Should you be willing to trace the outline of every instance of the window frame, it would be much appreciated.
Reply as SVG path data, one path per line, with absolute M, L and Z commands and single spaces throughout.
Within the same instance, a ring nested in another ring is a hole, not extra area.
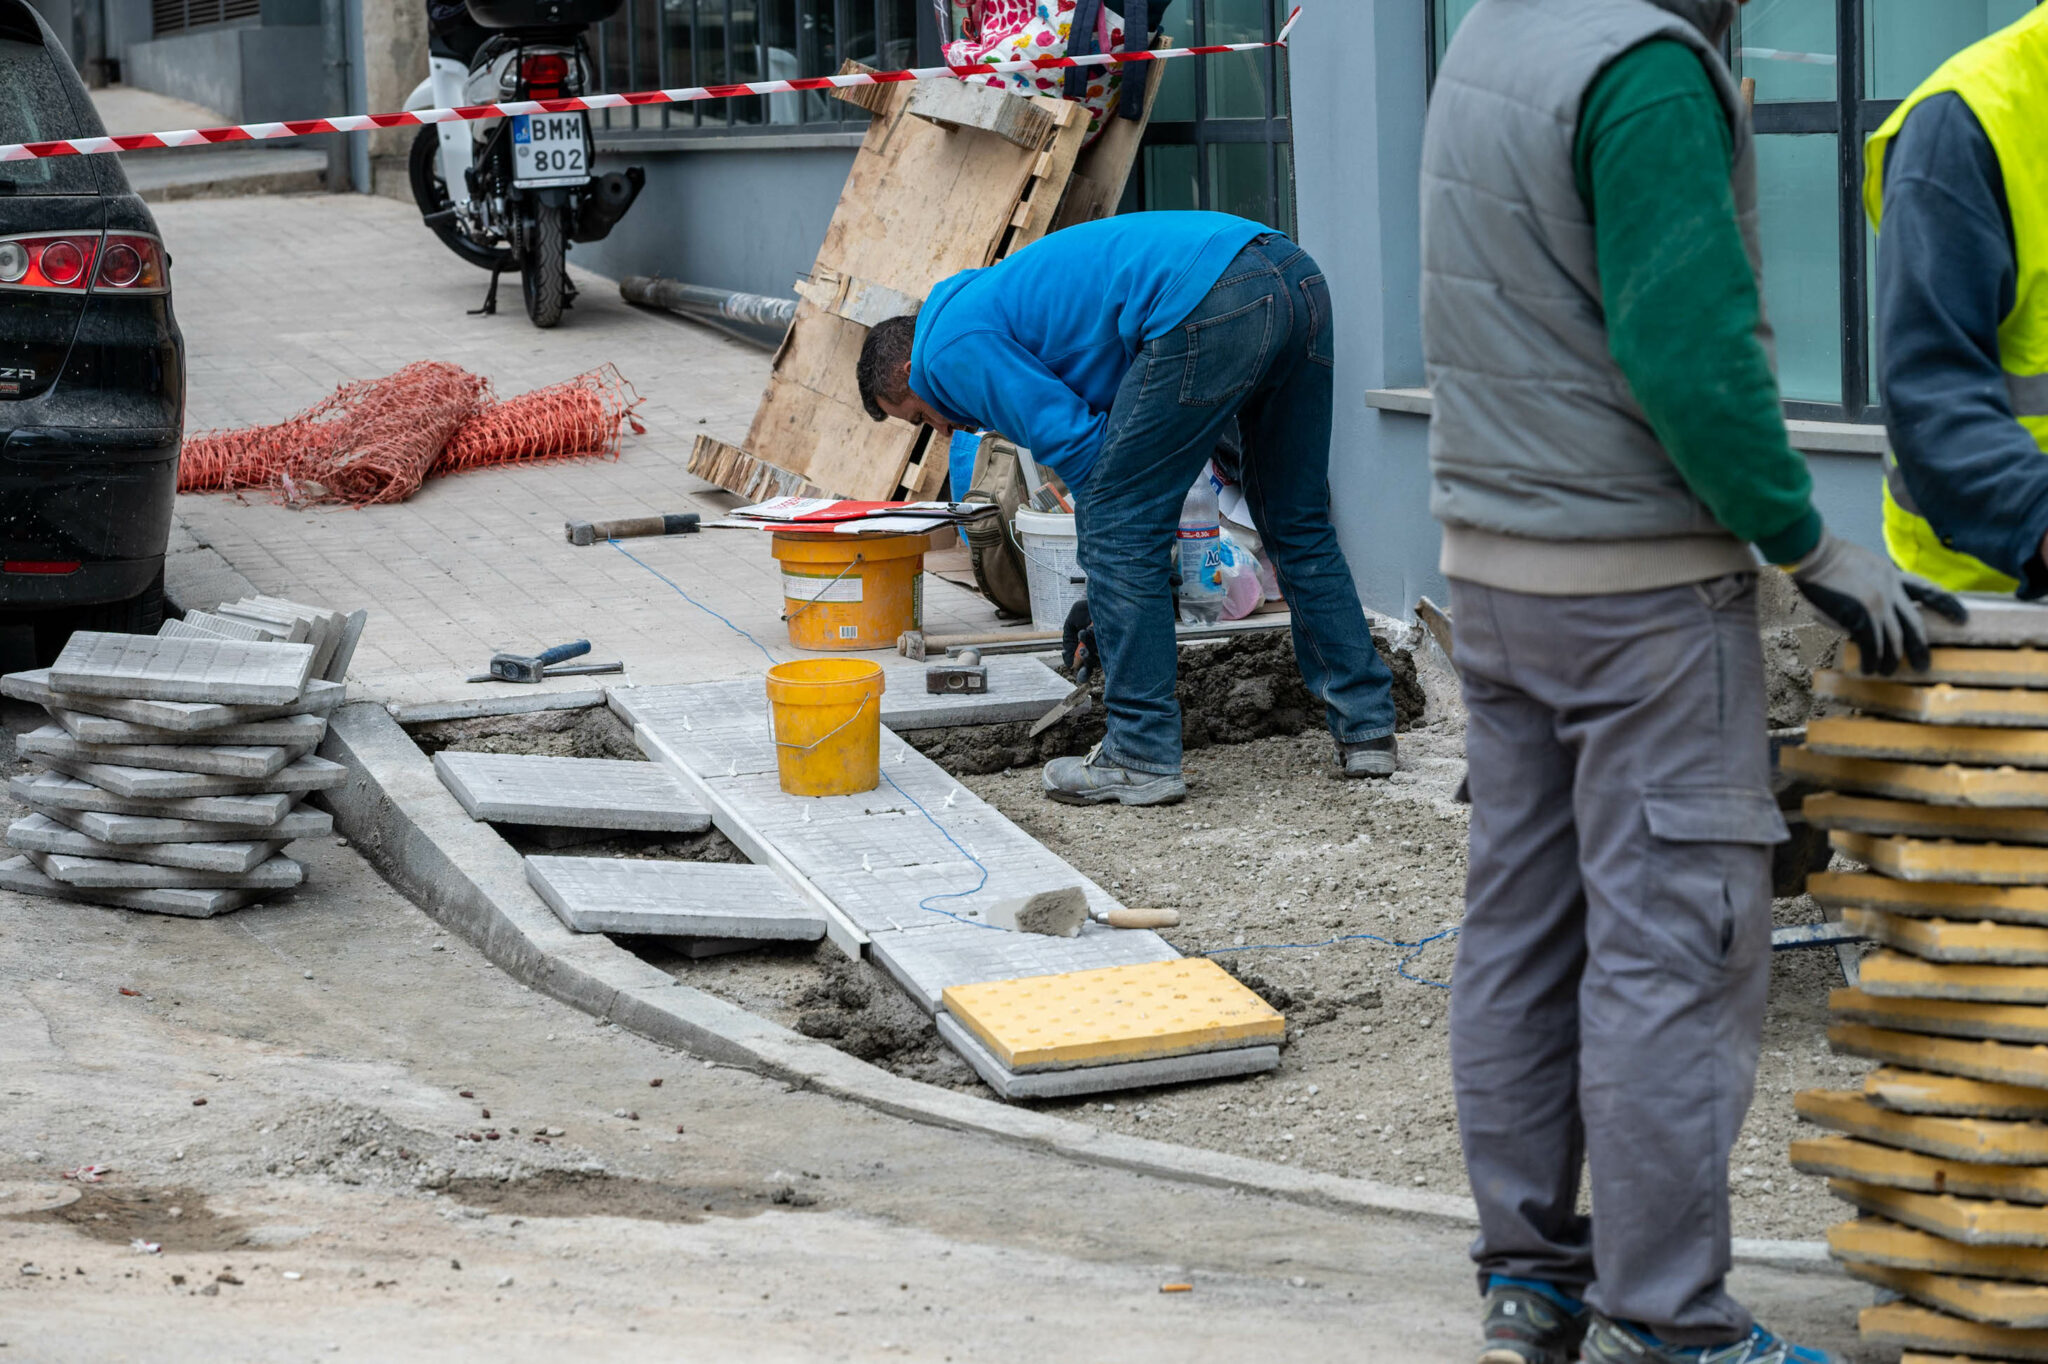
M 1194 116 L 1193 120 L 1149 123 L 1120 212 L 1150 207 L 1144 149 L 1163 146 L 1189 146 L 1195 149 L 1197 208 L 1208 212 L 1215 207 L 1208 148 L 1221 144 L 1265 144 L 1266 202 L 1270 212 L 1261 219 L 1291 233 L 1297 221 L 1292 164 L 1291 94 L 1281 51 L 1270 48 L 1256 55 L 1263 65 L 1267 112 L 1263 118 L 1216 118 L 1207 114 L 1210 58 L 1189 59 L 1192 66 Z M 1207 0 L 1175 0 L 1167 13 L 1169 23 L 1185 15 L 1192 16 L 1192 33 L 1177 46 L 1201 46 L 1207 44 Z M 1270 3 L 1263 6 L 1264 41 L 1275 41 L 1282 18 Z

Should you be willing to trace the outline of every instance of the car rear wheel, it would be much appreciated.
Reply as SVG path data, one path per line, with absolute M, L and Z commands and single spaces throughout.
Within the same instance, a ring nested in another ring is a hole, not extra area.
M 73 633 L 80 630 L 115 633 L 155 634 L 164 619 L 164 576 L 160 568 L 152 583 L 136 596 L 122 601 L 48 612 L 35 622 L 35 651 L 40 666 L 53 661 Z

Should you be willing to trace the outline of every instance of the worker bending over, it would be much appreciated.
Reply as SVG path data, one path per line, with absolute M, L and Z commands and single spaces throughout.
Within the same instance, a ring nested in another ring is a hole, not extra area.
M 1866 145 L 1865 207 L 1878 237 L 1877 310 L 1880 391 L 1894 454 L 1888 460 L 1883 522 L 1887 545 L 1899 566 L 1956 590 L 2011 592 L 2030 599 L 2048 594 L 2048 370 L 2048 9 L 2037 10 L 1949 59 L 1896 109 Z
M 1804 462 L 1789 446 L 1759 297 L 1754 144 L 1743 100 L 1719 53 L 1737 0 L 1479 0 L 1448 47 L 1427 113 L 1422 172 L 1423 326 L 1433 413 L 1429 451 L 1468 727 L 1471 857 L 1451 1010 L 1452 1061 L 1462 1144 L 1481 1225 L 1473 1250 L 1484 1295 L 1485 1364 L 1814 1364 L 1826 1357 L 1774 1337 L 1731 1296 L 1728 1156 L 1751 1100 L 1768 976 L 1772 845 L 1787 836 L 1770 789 L 1754 544 L 1885 673 L 1928 656 L 1915 599 L 1960 615 L 1956 602 L 1823 529 Z M 1591 1167 L 1591 1216 L 1578 1212 L 1582 1161 Z
M 1330 517 L 1327 473 L 1332 411 L 1332 323 L 1329 290 L 1315 261 L 1287 237 L 1244 219 L 1215 213 L 1151 212 L 1101 220 L 1060 230 L 986 269 L 964 271 L 938 283 L 917 315 L 886 320 L 870 330 L 857 365 L 860 394 L 871 417 L 929 424 L 942 439 L 955 427 L 995 429 L 1061 475 L 1076 501 L 1078 546 L 1104 674 L 1107 735 L 1085 758 L 1056 758 L 1043 772 L 1047 795 L 1068 803 L 1164 804 L 1185 797 L 1171 571 L 1179 508 L 1225 431 L 1236 420 L 1245 445 L 1240 482 L 1291 609 L 1296 660 L 1309 690 L 1324 702 L 1344 775 L 1383 778 L 1396 768 L 1391 673 L 1377 653 Z

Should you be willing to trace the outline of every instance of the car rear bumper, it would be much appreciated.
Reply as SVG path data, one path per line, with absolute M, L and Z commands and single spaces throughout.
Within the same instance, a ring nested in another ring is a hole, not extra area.
M 161 571 L 165 558 L 161 554 L 145 559 L 84 562 L 74 571 L 64 574 L 0 572 L 0 610 L 17 611 L 98 605 L 128 600 L 145 591 Z
M 0 607 L 17 608 L 98 604 L 128 599 L 146 588 L 161 565 L 169 537 L 177 473 L 178 434 L 175 430 L 141 429 L 86 431 L 48 426 L 18 428 L 7 436 L 0 458 Z M 5 563 L 28 565 L 79 564 L 68 572 L 6 570 Z

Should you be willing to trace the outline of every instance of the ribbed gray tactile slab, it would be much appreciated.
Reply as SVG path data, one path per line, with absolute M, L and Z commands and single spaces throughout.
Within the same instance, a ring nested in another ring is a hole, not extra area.
M 130 862 L 142 862 L 194 870 L 231 873 L 248 873 L 286 845 L 279 841 L 252 841 L 121 844 L 102 842 L 43 814 L 34 813 L 12 822 L 6 832 L 6 844 L 19 850 Z
M 530 856 L 525 859 L 526 879 L 564 922 L 575 931 L 719 938 L 816 941 L 825 934 L 824 914 L 795 895 L 770 868 L 740 864 L 700 863 L 642 859 Z
M 226 725 L 299 714 L 326 715 L 345 701 L 346 687 L 338 682 L 311 680 L 300 700 L 278 705 L 238 705 L 107 697 L 55 690 L 49 683 L 49 669 L 35 669 L 0 677 L 0 694 L 36 704 L 186 732 L 204 731 Z
M 179 818 L 259 828 L 277 825 L 300 797 L 287 793 L 215 796 L 170 800 L 124 798 L 86 781 L 58 772 L 16 776 L 9 779 L 9 788 L 14 797 L 33 808 L 52 806 L 64 809 L 161 818 Z
M 205 918 L 238 909 L 265 897 L 270 892 L 228 889 L 162 889 L 128 890 L 71 886 L 47 877 L 23 855 L 0 862 L 0 888 L 67 901 L 196 918 Z
M 309 679 L 314 651 L 309 645 L 175 638 L 82 631 L 73 634 L 49 671 L 49 686 L 56 690 L 122 698 L 234 704 L 283 704 L 299 700 Z
M 1020 1074 L 1006 1069 L 970 1030 L 942 1010 L 936 1020 L 940 1036 L 970 1063 L 980 1077 L 1004 1099 L 1051 1099 L 1245 1075 L 1274 1070 L 1279 1066 L 1279 1047 L 1270 1045 L 1246 1047 L 1167 1058 Z
M 92 744 L 215 746 L 276 746 L 295 756 L 313 751 L 326 734 L 327 722 L 324 716 L 305 714 L 234 723 L 199 731 L 182 731 L 52 707 L 50 713 L 76 741 Z
M 265 778 L 281 770 L 294 755 L 280 746 L 242 746 L 107 744 L 80 742 L 60 725 L 50 724 L 24 735 L 17 742 L 17 752 L 81 764 L 109 764 L 124 767 L 245 778 Z
M 1950 622 L 1933 611 L 1925 610 L 1921 613 L 1930 643 L 1946 645 L 1986 647 L 2016 647 L 2048 645 L 2048 605 L 2018 601 L 2010 597 L 1978 593 L 1966 593 L 1961 595 L 1969 614 L 1969 620 L 1960 624 Z
M 32 810 L 104 844 L 148 847 L 176 843 L 236 843 L 253 838 L 280 845 L 296 839 L 331 835 L 334 820 L 328 812 L 303 805 L 293 807 L 272 824 L 259 827 L 173 817 L 162 817 L 61 808 L 31 798 L 25 802 Z
M 173 867 L 164 865 L 31 851 L 27 856 L 46 876 L 69 885 L 97 888 L 132 889 L 235 889 L 269 891 L 288 889 L 304 881 L 304 866 L 289 858 L 275 854 L 245 873 L 229 873 Z
M 323 670 L 322 677 L 338 685 L 345 681 L 347 670 L 367 623 L 368 610 L 358 609 L 346 617 L 334 654 Z
M 609 707 L 629 726 L 645 726 L 658 733 L 690 769 L 704 776 L 774 773 L 779 763 L 768 726 L 764 685 L 759 681 L 737 680 L 676 686 L 613 688 L 606 690 Z
M 443 750 L 433 756 L 436 773 L 474 820 L 561 827 L 698 833 L 711 827 L 711 816 L 671 772 L 659 763 Z
M 158 635 L 169 638 L 211 638 L 237 640 L 247 642 L 276 642 L 280 637 L 274 631 L 243 621 L 195 611 L 178 620 L 166 620 L 159 626 Z
M 53 769 L 91 783 L 124 798 L 156 800 L 269 793 L 301 793 L 335 788 L 346 781 L 347 770 L 343 765 L 305 754 L 268 777 L 242 778 L 158 770 L 99 763 L 78 763 L 45 755 L 42 760 Z
M 928 1012 L 937 1012 L 945 988 L 956 985 L 1048 975 L 1176 959 L 1180 953 L 1150 930 L 1119 930 L 1088 923 L 1076 939 L 996 930 L 945 920 L 940 926 L 872 934 L 871 955 Z

